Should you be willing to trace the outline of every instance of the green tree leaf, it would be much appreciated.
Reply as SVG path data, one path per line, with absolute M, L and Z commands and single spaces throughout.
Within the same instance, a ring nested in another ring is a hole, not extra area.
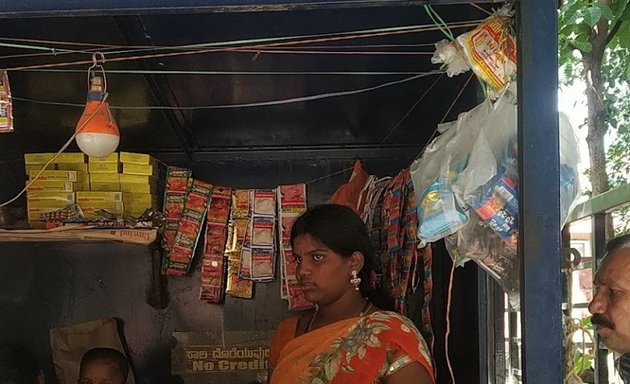
M 600 8 L 596 5 L 583 9 L 579 14 L 583 17 L 583 22 L 591 27 L 593 27 L 598 23 L 602 16 L 602 12 Z
M 581 51 L 586 53 L 591 52 L 593 47 L 591 43 L 587 41 L 583 41 L 577 40 L 572 42 L 573 46 Z
M 610 21 L 614 20 L 614 15 L 612 9 L 607 5 L 601 2 L 597 2 L 593 7 L 598 8 L 602 17 Z

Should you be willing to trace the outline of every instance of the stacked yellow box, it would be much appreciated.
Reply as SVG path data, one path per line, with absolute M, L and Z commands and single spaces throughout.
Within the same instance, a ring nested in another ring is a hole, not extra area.
M 82 191 L 80 192 L 76 192 L 76 200 L 83 213 L 86 218 L 97 218 L 96 212 L 99 210 L 105 210 L 118 216 L 123 216 L 123 205 L 122 192 L 92 191 Z
M 88 169 L 90 178 L 90 191 L 115 192 L 120 192 L 119 176 L 120 168 L 118 153 L 113 153 L 108 156 L 99 158 L 89 157 L 89 165 Z
M 95 212 L 102 209 L 117 215 L 138 217 L 148 209 L 158 209 L 158 189 L 159 171 L 157 161 L 148 154 L 121 152 L 100 158 L 87 157 L 82 153 L 61 153 L 54 160 L 28 189 L 29 203 L 29 217 L 32 221 L 41 222 L 41 214 L 59 209 L 76 202 L 80 207 L 87 218 L 95 218 Z M 30 181 L 36 176 L 46 163 L 54 157 L 54 153 L 25 154 L 26 171 Z
M 24 155 L 25 165 L 25 171 L 28 178 L 26 182 L 27 187 L 27 214 L 29 222 L 33 228 L 43 228 L 45 225 L 42 215 L 63 208 L 75 202 L 75 194 L 77 178 L 77 173 L 73 171 L 56 170 L 56 164 L 51 163 L 42 171 L 43 167 L 56 155 L 53 153 L 28 153 Z M 33 179 L 41 172 L 41 174 L 34 182 Z
M 89 185 L 88 168 L 86 161 L 86 157 L 83 153 L 80 152 L 76 153 L 60 153 L 54 161 L 57 170 L 74 171 L 77 173 L 77 178 L 75 190 L 78 191 L 89 191 L 90 189 Z
M 39 171 L 43 168 L 46 163 L 54 157 L 55 153 L 28 153 L 24 155 L 26 176 L 27 174 L 28 176 L 30 171 Z M 51 163 L 45 168 L 48 170 L 56 170 L 56 165 Z
M 120 161 L 122 165 L 122 172 L 119 177 L 121 190 L 123 193 L 123 198 L 125 215 L 136 217 L 141 215 L 148 209 L 158 209 L 157 193 L 158 165 L 154 158 L 147 154 L 120 152 Z

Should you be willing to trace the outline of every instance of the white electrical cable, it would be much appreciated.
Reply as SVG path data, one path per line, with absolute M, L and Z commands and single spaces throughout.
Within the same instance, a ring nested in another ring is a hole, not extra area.
M 297 97 L 286 99 L 279 99 L 266 101 L 247 103 L 198 106 L 184 106 L 180 107 L 162 106 L 122 106 L 110 105 L 110 109 L 115 110 L 196 110 L 219 109 L 249 108 L 256 107 L 273 106 L 311 101 L 353 95 L 370 92 L 389 87 L 413 81 L 422 78 L 434 75 L 442 75 L 444 71 L 437 70 L 426 72 L 413 76 L 365 88 L 327 93 Z M 80 107 L 83 105 L 75 103 L 59 102 L 36 100 L 12 96 L 13 100 L 38 104 L 76 107 Z
M 46 163 L 35 177 L 27 183 L 25 187 L 13 198 L 1 204 L 0 203 L 0 207 L 6 206 L 12 203 L 21 197 L 28 189 L 42 174 L 46 169 L 59 155 L 65 151 L 75 138 L 87 124 L 96 114 L 100 110 L 108 96 L 105 92 L 103 99 L 92 113 L 81 126 L 76 129 L 74 133 L 69 139 L 53 157 Z

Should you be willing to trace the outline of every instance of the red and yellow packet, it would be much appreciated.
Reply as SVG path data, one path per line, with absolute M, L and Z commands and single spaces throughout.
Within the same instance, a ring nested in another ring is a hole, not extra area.
M 212 303 L 220 303 L 224 298 L 226 270 L 224 255 L 228 239 L 229 227 L 229 219 L 232 196 L 232 189 L 225 187 L 214 187 L 208 208 L 207 215 L 206 228 L 204 240 L 204 252 L 201 269 L 201 278 L 200 299 Z
M 211 184 L 196 180 L 194 180 L 188 193 L 180 222 L 172 249 L 168 254 L 168 263 L 166 271 L 166 275 L 177 276 L 187 275 L 191 266 L 197 244 L 202 231 L 201 230 L 207 211 L 209 202 L 213 187 Z

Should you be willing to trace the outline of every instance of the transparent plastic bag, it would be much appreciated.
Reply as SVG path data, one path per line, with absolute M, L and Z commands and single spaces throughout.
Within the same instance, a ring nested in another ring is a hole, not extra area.
M 492 103 L 486 99 L 483 103 L 468 112 L 460 114 L 457 121 L 441 125 L 437 128 L 442 134 L 427 146 L 421 158 L 411 165 L 411 176 L 418 203 L 418 211 L 419 225 L 418 236 L 422 243 L 434 242 L 458 231 L 468 222 L 468 214 L 466 206 L 461 197 L 454 193 L 452 186 L 459 178 L 460 173 L 465 170 L 468 164 L 473 144 L 484 121 L 492 109 Z
M 448 251 L 457 266 L 462 266 L 467 260 L 472 260 L 493 277 L 508 296 L 510 304 L 513 308 L 518 309 L 520 300 L 519 283 L 520 264 L 517 251 L 517 241 L 518 233 L 514 233 L 508 240 L 504 240 L 485 224 L 476 214 L 471 212 L 469 223 L 457 233 L 446 238 L 445 242 Z
M 578 164 L 580 161 L 579 148 L 577 139 L 572 126 L 568 118 L 564 113 L 559 113 L 560 144 L 560 219 L 561 225 L 565 225 L 568 216 L 577 202 L 580 191 L 580 186 L 578 172 Z
M 455 191 L 462 196 L 463 200 L 468 202 L 480 192 L 480 188 L 489 182 L 500 173 L 504 174 L 515 183 L 518 184 L 517 154 L 517 120 L 516 87 L 510 87 L 497 101 L 492 107 L 473 142 L 468 166 L 461 174 L 454 186 Z

